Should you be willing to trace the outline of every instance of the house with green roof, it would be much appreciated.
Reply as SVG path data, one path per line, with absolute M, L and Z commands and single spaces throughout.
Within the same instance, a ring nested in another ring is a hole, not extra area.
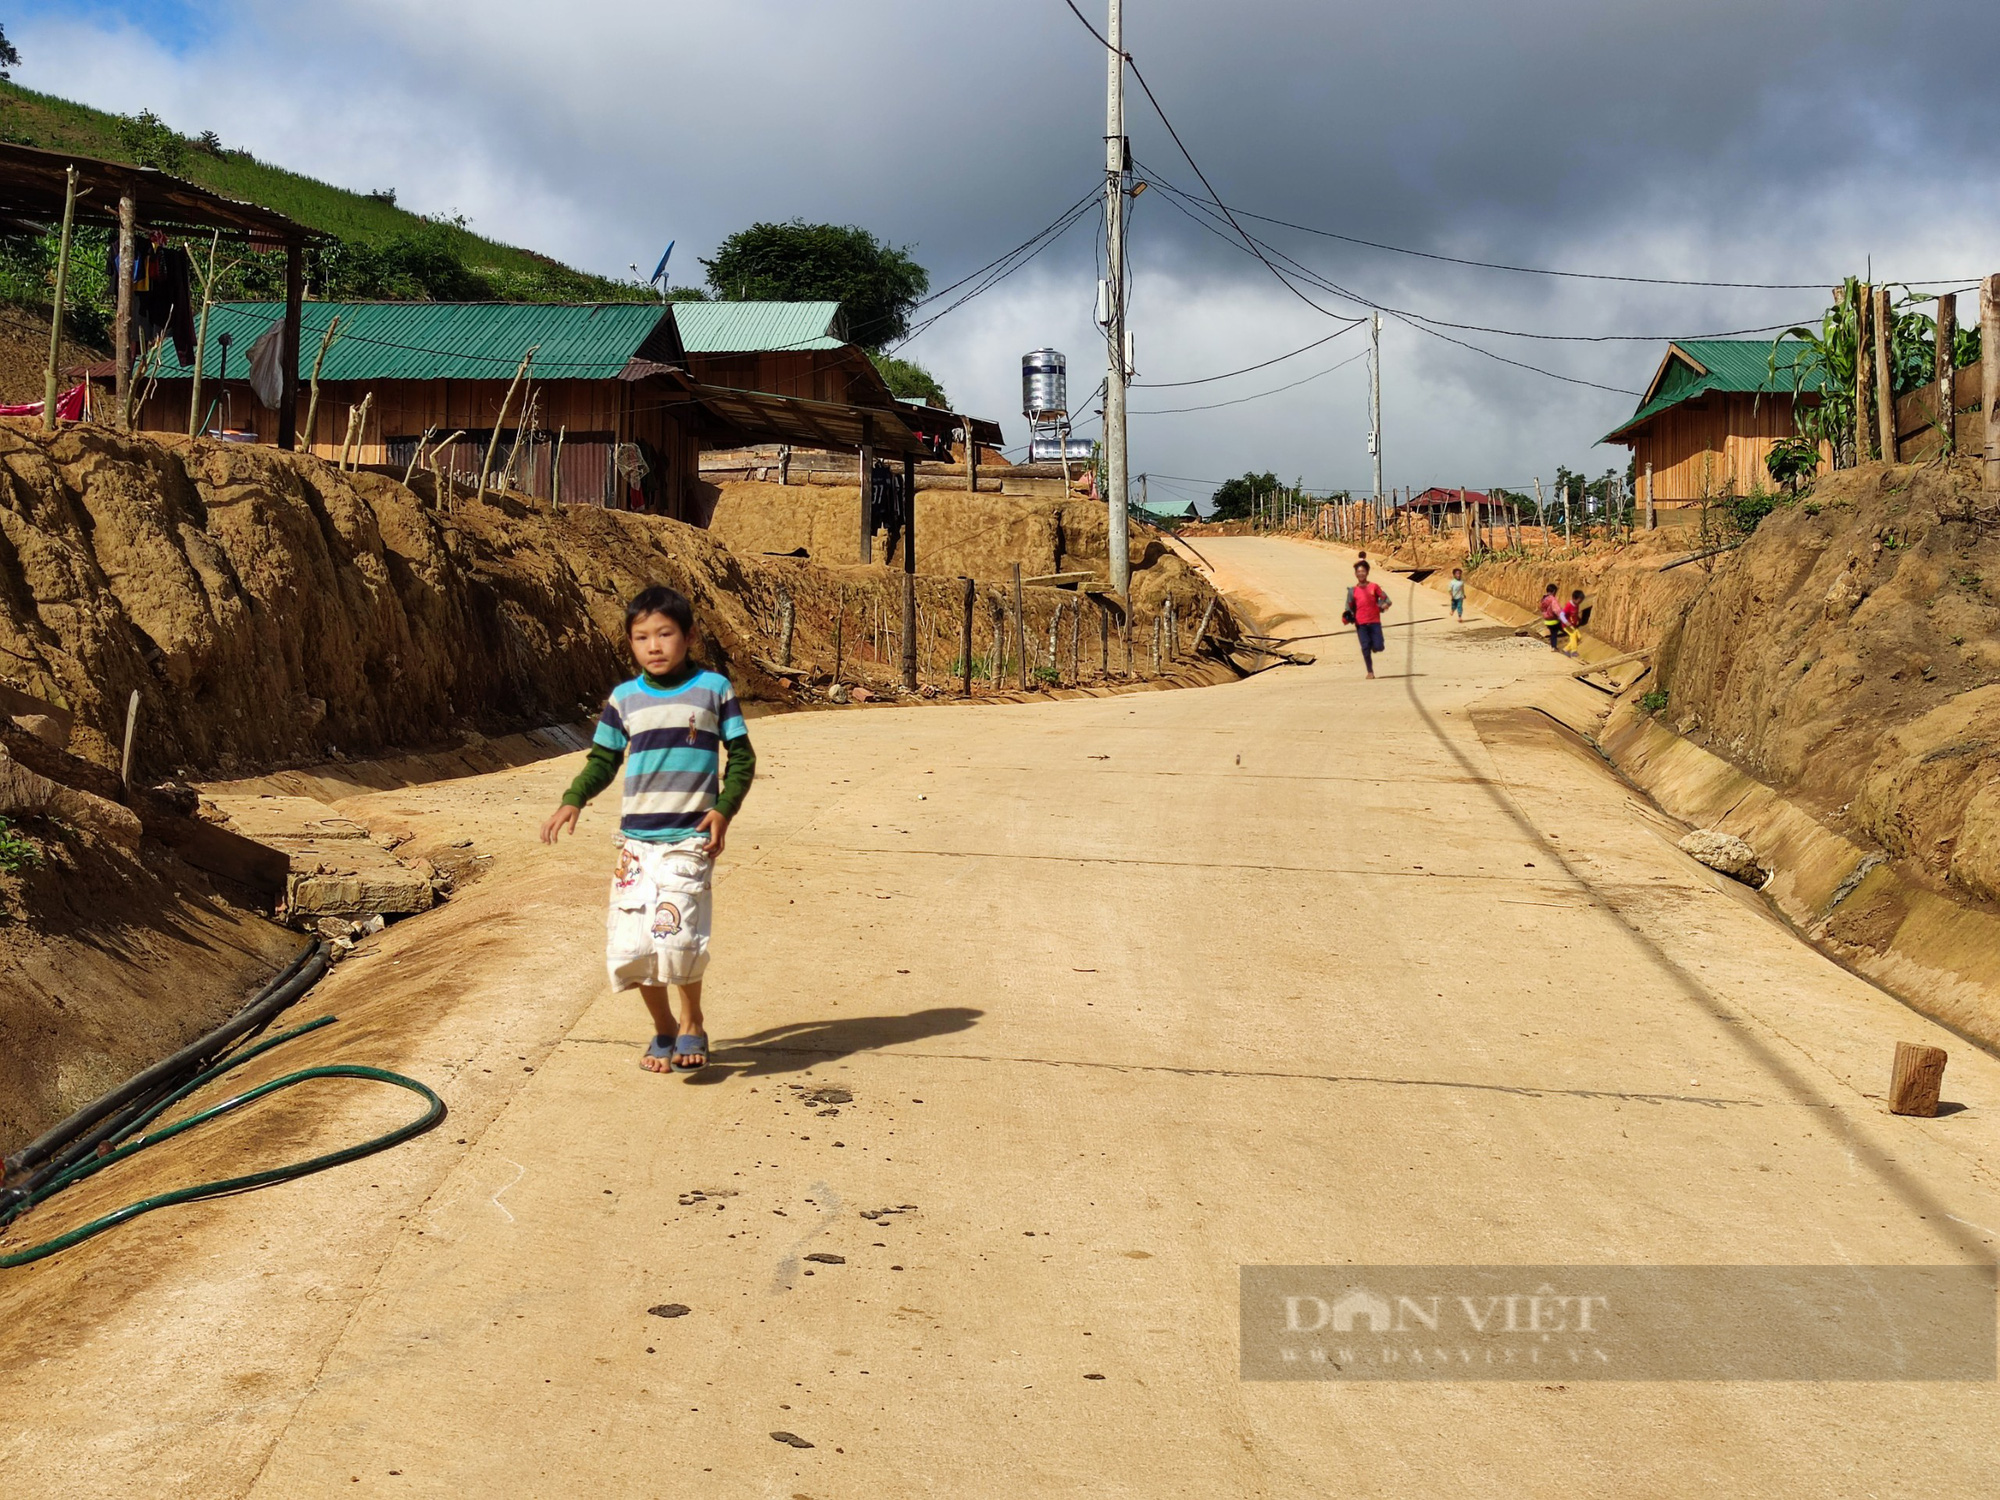
M 507 486 L 537 496 L 650 511 L 704 524 L 712 497 L 699 475 L 700 450 L 770 443 L 923 459 L 949 442 L 951 415 L 898 403 L 865 353 L 847 341 L 840 306 L 833 302 L 546 304 L 304 302 L 301 312 L 298 431 L 301 446 L 319 455 L 404 474 L 413 466 L 476 479 L 498 426 L 496 461 Z M 276 443 L 282 386 L 281 302 L 212 306 L 200 355 L 200 393 L 195 395 L 195 350 L 161 340 L 142 367 L 136 429 L 161 433 L 197 431 L 238 441 Z
M 1633 452 L 1637 495 L 1644 504 L 1650 483 L 1652 503 L 1661 508 L 1685 507 L 1731 492 L 1739 494 L 1773 487 L 1765 461 L 1775 442 L 1795 436 L 1794 400 L 1806 405 L 1819 401 L 1822 382 L 1816 372 L 1798 370 L 1795 363 L 1802 347 L 1794 341 L 1706 339 L 1671 342 L 1634 414 L 1600 441 L 1629 447 Z M 1830 451 L 1821 462 L 1831 465 Z

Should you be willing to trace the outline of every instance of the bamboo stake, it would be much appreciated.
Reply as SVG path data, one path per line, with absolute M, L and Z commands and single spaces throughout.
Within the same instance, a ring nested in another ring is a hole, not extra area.
M 1883 461 L 1893 463 L 1899 460 L 1895 415 L 1894 368 L 1891 357 L 1894 317 L 1890 290 L 1885 286 L 1876 290 L 1873 333 L 1875 346 L 1877 439 Z
M 531 346 L 524 355 L 506 392 L 498 417 L 492 430 L 479 474 L 476 493 L 483 495 L 497 450 L 501 430 L 516 391 L 525 377 L 538 346 Z
M 1987 492 L 2000 492 L 2000 273 L 1984 277 L 1981 287 L 1983 454 L 1983 485 Z
M 975 600 L 976 585 L 970 577 L 963 579 L 962 619 L 961 628 L 961 694 L 969 698 L 972 693 L 972 662 Z
M 72 242 L 75 203 L 77 199 L 78 168 L 71 164 L 67 170 L 67 185 L 53 296 L 49 356 L 45 376 L 45 399 L 43 411 L 43 429 L 50 432 L 56 431 L 59 369 L 69 261 Z
M 561 505 L 561 462 L 566 432 L 566 423 L 560 427 L 552 459 L 551 486 L 551 498 L 552 510 L 559 510 Z
M 1020 564 L 1016 562 L 1013 566 L 1013 584 L 1014 646 L 1018 656 L 1018 686 L 1024 692 L 1028 686 L 1028 673 Z M 968 455 L 971 451 L 970 438 L 971 431 L 969 418 L 967 422 Z
M 411 484 L 416 468 L 420 466 L 426 448 L 436 431 L 435 426 L 427 426 L 419 439 L 406 470 L 403 482 L 406 488 Z
M 191 382 L 187 436 L 192 440 L 199 435 L 205 350 L 215 276 L 215 262 L 219 241 L 219 229 L 212 232 L 211 245 L 206 272 L 203 277 L 202 302 L 197 324 Z
M 1937 298 L 1935 365 L 1937 384 L 1937 408 L 1942 456 L 1948 457 L 1953 453 L 1955 444 L 1955 341 L 1957 317 L 1957 293 L 1945 293 Z
M 306 422 L 304 427 L 306 448 L 309 452 L 316 439 L 316 416 L 320 393 L 320 378 L 324 360 L 341 322 L 339 315 L 334 315 L 321 340 L 312 368 L 309 385 L 310 392 Z M 206 292 L 205 288 L 204 319 L 206 315 Z

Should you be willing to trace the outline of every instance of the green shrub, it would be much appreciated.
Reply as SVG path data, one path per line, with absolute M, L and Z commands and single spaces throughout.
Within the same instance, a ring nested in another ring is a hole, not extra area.
M 41 864 L 41 850 L 32 840 L 13 827 L 8 819 L 0 816 L 0 871 L 12 875 Z
M 1668 707 L 1669 695 L 1664 689 L 1654 689 L 1641 696 L 1636 702 L 1640 711 L 1648 715 L 1658 715 Z

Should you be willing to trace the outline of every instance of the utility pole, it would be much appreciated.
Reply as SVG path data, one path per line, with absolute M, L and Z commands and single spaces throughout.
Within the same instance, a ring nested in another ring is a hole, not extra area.
M 1127 503 L 1127 444 L 1124 291 L 1124 183 L 1126 144 L 1123 123 L 1123 61 L 1121 0 L 1108 0 L 1107 110 L 1105 140 L 1106 152 L 1106 243 L 1108 283 L 1106 341 L 1108 355 L 1104 415 L 1104 460 L 1108 504 L 1110 584 L 1121 598 L 1129 597 L 1130 573 Z
M 1383 494 L 1381 440 L 1380 367 L 1380 348 L 1381 314 L 1376 310 L 1371 316 L 1370 384 L 1370 427 L 1369 448 L 1373 463 L 1373 483 L 1374 495 L 1378 508 Z

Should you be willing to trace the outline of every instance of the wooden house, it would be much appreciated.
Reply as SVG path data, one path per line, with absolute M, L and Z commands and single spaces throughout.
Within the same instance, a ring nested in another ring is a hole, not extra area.
M 893 398 L 865 353 L 839 338 L 837 304 L 498 304 L 307 302 L 301 312 L 298 413 L 299 446 L 331 459 L 348 450 L 350 414 L 359 413 L 352 460 L 401 475 L 419 455 L 470 482 L 481 469 L 496 423 L 501 431 L 494 468 L 505 470 L 509 486 L 537 496 L 650 511 L 705 525 L 709 493 L 698 477 L 701 449 L 767 442 L 919 459 L 932 456 L 937 442 L 929 421 Z M 281 303 L 230 303 L 213 306 L 201 358 L 200 431 L 245 441 L 277 442 L 281 412 L 257 392 L 275 396 L 276 338 L 259 347 L 283 315 Z M 164 345 L 141 375 L 136 431 L 187 432 L 194 373 Z M 510 406 L 502 407 L 525 355 L 529 365 Z
M 1660 509 L 1696 505 L 1728 493 L 1743 494 L 1776 487 L 1764 462 L 1776 442 L 1795 435 L 1794 398 L 1802 405 L 1819 401 L 1820 380 L 1795 368 L 1800 343 L 1718 339 L 1672 342 L 1632 416 L 1600 441 L 1629 447 L 1634 454 L 1635 496 L 1643 506 L 1650 472 L 1653 504 Z M 1822 463 L 1831 465 L 1831 452 L 1823 448 Z

